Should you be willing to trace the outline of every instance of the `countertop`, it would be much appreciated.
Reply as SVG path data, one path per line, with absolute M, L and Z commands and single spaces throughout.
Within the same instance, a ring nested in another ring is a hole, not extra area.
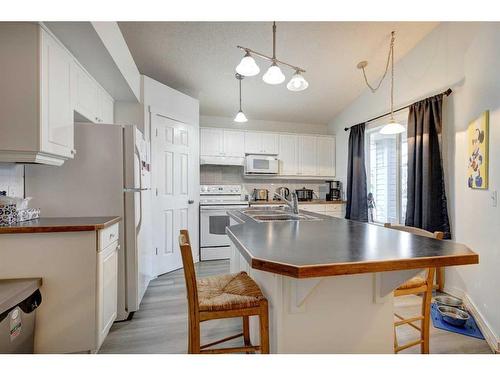
M 29 233 L 67 232 L 92 231 L 103 229 L 122 220 L 120 216 L 109 216 L 107 217 L 65 217 L 41 218 L 27 221 L 7 226 L 0 226 L 0 234 Z
M 308 204 L 344 204 L 347 202 L 340 200 L 329 201 L 325 200 L 321 200 L 317 199 L 319 200 L 303 201 L 299 201 L 299 205 Z M 280 200 L 267 200 L 265 201 L 249 201 L 250 206 L 255 205 L 262 205 L 281 204 L 286 204 L 284 201 Z
M 257 222 L 237 210 L 227 212 L 240 224 L 231 226 L 226 229 L 227 234 L 252 268 L 297 278 L 319 277 L 435 267 L 474 264 L 479 263 L 479 257 L 465 245 L 449 241 L 443 241 L 415 235 L 376 225 L 321 215 L 307 212 L 307 214 L 323 219 L 316 221 Z

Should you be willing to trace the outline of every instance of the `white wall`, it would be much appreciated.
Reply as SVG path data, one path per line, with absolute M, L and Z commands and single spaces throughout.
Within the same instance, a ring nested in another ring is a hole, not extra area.
M 213 127 L 230 128 L 248 130 L 275 131 L 278 132 L 303 133 L 318 134 L 328 134 L 328 128 L 327 124 L 312 124 L 289 122 L 259 120 L 249 119 L 249 121 L 245 123 L 235 123 L 232 118 L 227 117 L 209 116 L 202 116 L 200 118 L 200 126 L 205 127 Z
M 463 243 L 479 254 L 480 265 L 448 268 L 446 272 L 446 288 L 457 293 L 463 292 L 468 295 L 498 340 L 500 333 L 500 252 L 497 239 L 500 228 L 500 207 L 492 207 L 490 195 L 500 184 L 500 75 L 498 68 L 500 57 L 500 23 L 444 23 L 437 27 L 395 66 L 395 90 L 396 106 L 407 104 L 437 93 L 449 87 L 453 88 L 453 94 L 445 101 L 444 118 L 443 151 L 452 233 L 456 241 Z M 387 81 L 377 93 L 365 92 L 329 124 L 329 131 L 337 135 L 337 174 L 344 182 L 346 177 L 348 132 L 344 132 L 343 128 L 363 121 L 388 110 L 389 91 Z M 472 190 L 466 187 L 467 148 L 465 131 L 469 122 L 490 109 L 490 186 L 488 191 Z

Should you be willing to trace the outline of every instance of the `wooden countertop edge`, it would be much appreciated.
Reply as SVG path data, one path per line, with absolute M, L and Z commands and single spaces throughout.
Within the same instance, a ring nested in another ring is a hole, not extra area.
M 306 278 L 335 276 L 359 274 L 424 268 L 433 267 L 441 267 L 465 265 L 475 264 L 479 264 L 479 257 L 476 253 L 456 255 L 395 260 L 354 262 L 340 263 L 320 265 L 312 265 L 298 266 L 255 258 L 251 258 L 250 254 L 245 251 L 244 257 L 251 262 L 252 268 L 295 278 Z
M 93 224 L 67 225 L 52 225 L 33 227 L 28 226 L 24 227 L 0 227 L 0 234 L 17 234 L 40 233 L 72 232 L 90 231 L 101 230 L 121 221 L 122 220 L 120 216 L 116 217 L 103 223 Z

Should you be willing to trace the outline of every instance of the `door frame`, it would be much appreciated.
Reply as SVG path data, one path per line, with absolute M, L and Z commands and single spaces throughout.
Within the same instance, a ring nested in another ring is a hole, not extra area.
M 153 207 L 156 207 L 159 201 L 158 190 L 158 183 L 160 176 L 155 169 L 153 161 L 157 159 L 156 150 L 154 143 L 155 136 L 153 122 L 154 116 L 164 117 L 163 118 L 181 123 L 192 128 L 193 140 L 192 145 L 193 149 L 191 161 L 195 175 L 194 177 L 192 197 L 194 201 L 191 208 L 194 212 L 194 221 L 190 233 L 193 262 L 199 262 L 199 241 L 200 231 L 199 190 L 200 182 L 199 141 L 200 133 L 199 124 L 189 123 L 168 115 L 158 109 L 148 105 L 149 123 L 149 130 L 151 149 L 151 156 L 152 168 L 151 173 L 152 199 Z M 152 258 L 153 260 L 153 272 L 156 277 L 162 274 L 158 269 L 158 248 L 155 241 L 156 237 L 154 235 L 153 239 L 154 241 Z M 151 213 L 153 221 L 153 232 L 157 230 L 157 223 L 161 222 L 161 218 L 157 217 L 158 213 L 156 209 L 152 209 Z

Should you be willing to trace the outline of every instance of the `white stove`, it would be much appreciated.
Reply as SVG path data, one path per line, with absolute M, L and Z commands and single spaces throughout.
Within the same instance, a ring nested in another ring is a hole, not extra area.
M 229 210 L 248 207 L 248 201 L 242 200 L 242 189 L 240 185 L 200 185 L 200 260 L 228 259 L 230 256 L 230 241 L 224 230 L 227 226 L 235 224 L 234 220 L 230 218 L 227 212 Z

